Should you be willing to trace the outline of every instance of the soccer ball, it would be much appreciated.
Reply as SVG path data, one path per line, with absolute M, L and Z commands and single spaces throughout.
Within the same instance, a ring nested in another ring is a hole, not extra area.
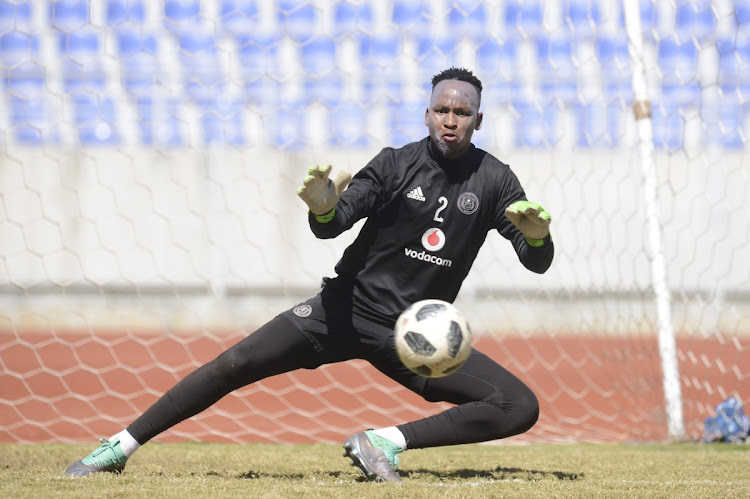
M 395 326 L 395 344 L 398 355 L 403 364 L 414 373 L 430 378 L 434 378 L 446 376 L 458 370 L 467 360 L 471 351 L 471 333 L 468 323 L 460 311 L 454 305 L 441 300 L 429 299 L 417 302 L 406 309 L 399 317 Z

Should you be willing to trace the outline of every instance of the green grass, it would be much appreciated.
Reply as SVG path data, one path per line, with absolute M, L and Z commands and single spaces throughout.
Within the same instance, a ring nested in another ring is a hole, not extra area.
M 63 477 L 62 473 L 67 465 L 93 450 L 94 446 L 68 445 L 22 445 L 0 444 L 0 497 L 108 497 L 147 498 L 158 497 L 346 498 L 541 497 L 713 498 L 750 497 L 750 445 L 696 444 L 652 445 L 474 445 L 407 451 L 400 460 L 403 484 L 363 482 L 357 471 L 342 456 L 342 447 L 332 445 L 216 444 L 166 444 L 150 443 L 137 452 L 122 475 L 104 474 L 75 479 Z

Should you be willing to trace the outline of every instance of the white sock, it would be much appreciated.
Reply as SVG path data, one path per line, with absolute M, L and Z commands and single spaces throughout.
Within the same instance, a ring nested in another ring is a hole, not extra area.
M 108 440 L 112 441 L 116 439 L 119 440 L 121 449 L 127 458 L 131 457 L 140 446 L 140 444 L 131 436 L 127 430 L 123 430 L 112 437 Z
M 389 440 L 400 447 L 405 450 L 407 446 L 405 438 L 401 431 L 397 427 L 393 426 L 390 427 L 372 430 L 374 431 L 372 432 L 381 437 L 385 438 Z

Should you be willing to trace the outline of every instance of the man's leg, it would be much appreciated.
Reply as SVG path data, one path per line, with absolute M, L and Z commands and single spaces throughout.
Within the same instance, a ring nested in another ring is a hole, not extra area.
M 473 350 L 471 356 L 460 370 L 448 377 L 427 379 L 421 378 L 400 366 L 386 366 L 384 373 L 429 401 L 453 403 L 457 406 L 430 417 L 397 426 L 405 437 L 408 448 L 422 448 L 480 442 L 505 438 L 526 432 L 536 423 L 539 415 L 539 404 L 536 396 L 522 381 L 497 363 L 479 351 Z
M 204 410 L 232 391 L 267 377 L 301 368 L 317 367 L 315 349 L 305 335 L 287 317 L 279 316 L 224 352 L 212 361 L 195 370 L 167 392 L 116 438 L 106 441 L 90 455 L 72 464 L 65 472 L 70 476 L 81 476 L 98 471 L 121 472 L 127 459 L 134 450 L 162 432 Z M 132 438 L 131 452 L 123 448 L 121 441 Z
M 522 433 L 531 428 L 538 418 L 539 408 L 537 398 L 528 387 L 508 371 L 481 352 L 474 350 L 464 366 L 457 372 L 447 377 L 427 379 L 410 372 L 388 348 L 383 348 L 375 359 L 368 359 L 379 370 L 399 383 L 422 396 L 428 401 L 453 403 L 457 406 L 430 417 L 393 427 L 365 431 L 351 437 L 344 442 L 345 453 L 369 480 L 402 481 L 395 471 L 398 466 L 398 454 L 407 448 L 421 448 L 479 442 L 503 438 Z

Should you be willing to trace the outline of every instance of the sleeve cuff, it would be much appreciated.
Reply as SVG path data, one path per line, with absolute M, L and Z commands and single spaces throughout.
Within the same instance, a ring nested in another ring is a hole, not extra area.
M 551 234 L 548 234 L 548 235 L 541 239 L 533 239 L 525 236 L 525 239 L 528 244 L 533 247 L 541 247 L 548 243 L 549 242 L 551 242 Z
M 336 210 L 335 206 L 332 210 L 325 214 L 319 215 L 315 215 L 315 220 L 319 223 L 328 223 L 334 218 Z

